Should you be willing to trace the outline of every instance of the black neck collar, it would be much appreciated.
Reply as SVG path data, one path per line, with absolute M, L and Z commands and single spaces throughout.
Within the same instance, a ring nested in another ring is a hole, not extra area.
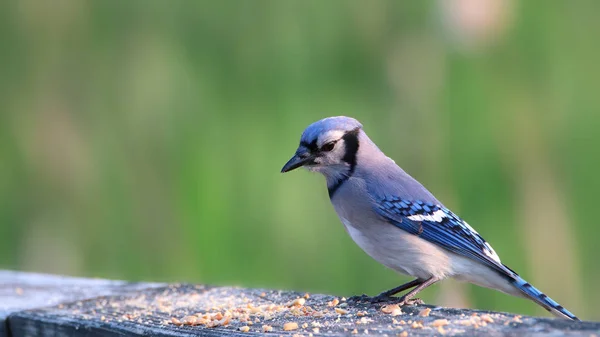
M 345 148 L 345 153 L 342 159 L 345 162 L 349 165 L 348 172 L 347 172 L 335 181 L 332 185 L 328 186 L 328 190 L 330 198 L 333 198 L 336 192 L 354 173 L 357 162 L 357 154 L 359 146 L 359 142 L 358 135 L 359 137 L 360 128 L 356 128 L 346 133 L 342 138 L 344 140 Z

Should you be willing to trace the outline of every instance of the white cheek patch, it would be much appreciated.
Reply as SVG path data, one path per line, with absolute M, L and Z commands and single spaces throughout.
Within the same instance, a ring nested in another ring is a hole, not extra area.
M 317 140 L 317 144 L 320 148 L 323 144 L 325 144 L 332 141 L 336 141 L 340 139 L 345 133 L 344 131 L 340 130 L 333 130 L 324 133 L 320 135 L 319 136 Z
M 420 214 L 409 216 L 407 218 L 414 221 L 420 221 L 420 222 L 424 221 L 441 222 L 443 218 L 447 217 L 447 216 L 442 210 L 438 210 L 433 213 L 429 214 Z

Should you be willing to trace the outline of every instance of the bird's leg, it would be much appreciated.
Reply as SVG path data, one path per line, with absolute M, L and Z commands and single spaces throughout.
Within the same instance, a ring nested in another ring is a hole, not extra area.
M 415 288 L 400 298 L 400 303 L 398 303 L 400 306 L 418 304 L 423 304 L 423 302 L 419 299 L 413 299 L 413 298 L 417 293 L 438 281 L 440 279 L 434 276 L 424 281 Z
M 385 291 L 376 296 L 376 297 L 381 298 L 388 298 L 400 292 L 407 290 L 416 286 L 418 286 L 424 282 L 424 281 L 420 279 L 416 279 L 414 280 L 409 282 L 401 285 L 392 289 Z
M 424 281 L 420 279 L 417 279 L 401 285 L 392 289 L 385 291 L 374 297 L 371 297 L 365 294 L 358 296 L 353 296 L 348 299 L 349 302 L 368 302 L 375 303 L 388 301 L 394 295 L 398 293 L 411 288 L 419 285 L 423 283 Z

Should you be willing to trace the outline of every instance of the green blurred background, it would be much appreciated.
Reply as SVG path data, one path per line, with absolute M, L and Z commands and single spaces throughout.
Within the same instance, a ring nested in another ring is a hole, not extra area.
M 409 280 L 372 261 L 348 237 L 329 203 L 324 178 L 304 171 L 281 175 L 279 170 L 294 151 L 304 128 L 316 119 L 341 114 L 357 117 L 380 147 L 490 241 L 505 263 L 583 319 L 600 319 L 599 263 L 597 202 L 600 134 L 600 42 L 600 1 L 563 1 L 453 0 L 425 1 L 45 1 L 0 1 L 0 268 L 130 280 L 176 281 L 291 289 L 345 295 L 375 293 Z M 424 300 L 438 304 L 547 315 L 532 303 L 489 290 L 449 280 L 424 292 Z

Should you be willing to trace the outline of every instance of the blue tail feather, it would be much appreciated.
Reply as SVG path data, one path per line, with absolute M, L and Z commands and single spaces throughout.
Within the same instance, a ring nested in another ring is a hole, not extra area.
M 517 275 L 513 282 L 514 285 L 529 298 L 535 302 L 543 307 L 550 312 L 560 317 L 566 318 L 579 321 L 577 317 L 566 309 L 526 281 Z

